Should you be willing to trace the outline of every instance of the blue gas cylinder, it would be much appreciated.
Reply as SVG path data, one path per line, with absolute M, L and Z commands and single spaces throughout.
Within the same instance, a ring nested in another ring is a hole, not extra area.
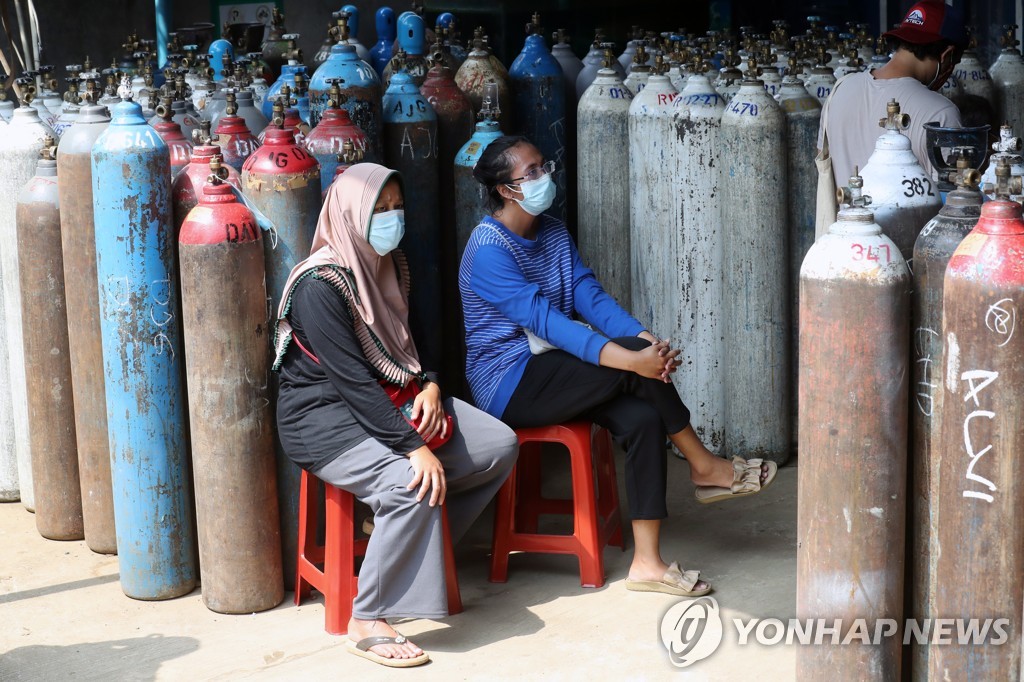
M 490 143 L 503 135 L 496 118 L 484 115 L 483 120 L 476 124 L 475 131 L 470 139 L 459 151 L 455 159 L 456 229 L 457 253 L 460 261 L 466 244 L 473 230 L 479 223 L 482 217 L 489 213 L 486 206 L 484 189 L 473 175 L 473 169 L 483 152 Z
M 377 10 L 375 18 L 376 22 L 377 41 L 370 51 L 369 62 L 375 70 L 379 76 L 383 75 L 384 70 L 391 57 L 394 43 L 397 35 L 395 12 L 389 7 L 384 6 Z
M 393 73 L 401 70 L 409 74 L 417 87 L 421 86 L 425 80 L 429 65 L 425 57 L 426 47 L 426 28 L 423 18 L 414 12 L 408 11 L 400 16 L 397 22 L 397 39 L 400 49 L 405 52 L 404 60 L 399 61 L 399 56 L 395 55 L 385 68 L 382 76 L 384 83 L 388 84 Z
M 314 73 L 309 85 L 310 115 L 310 126 L 317 125 L 327 104 L 329 92 L 333 79 L 341 79 L 340 88 L 342 94 L 346 99 L 342 107 L 347 110 L 352 121 L 366 134 L 368 144 L 364 159 L 368 162 L 379 162 L 382 158 L 382 126 L 381 103 L 382 91 L 380 79 L 372 67 L 358 58 L 354 46 L 347 44 L 336 44 L 332 48 L 330 57 Z
M 465 47 L 456 38 L 457 21 L 455 16 L 449 12 L 444 12 L 439 15 L 436 22 L 436 25 L 448 30 L 448 39 L 447 43 L 448 51 L 459 67 L 466 60 L 468 53 Z
M 212 42 L 208 50 L 209 58 L 209 64 L 213 71 L 213 81 L 220 81 L 225 78 L 223 62 L 223 56 L 226 52 L 230 57 L 230 61 L 234 62 L 234 49 L 232 43 L 224 38 L 220 38 Z
M 358 40 L 359 18 L 359 9 L 354 5 L 350 4 L 342 7 L 340 11 L 348 13 L 348 19 L 347 23 L 350 36 L 347 43 L 355 47 L 359 58 L 369 63 L 370 55 L 369 50 Z
M 440 251 L 441 246 L 437 133 L 437 116 L 432 106 L 421 93 L 409 74 L 402 71 L 395 73 L 383 98 L 384 119 L 384 165 L 400 172 L 403 177 L 405 209 L 407 217 L 406 232 L 400 246 L 408 256 L 411 281 L 415 283 L 411 289 L 410 320 L 413 327 L 423 332 L 423 343 L 418 345 L 424 367 L 439 368 L 442 355 L 442 303 L 446 298 L 441 290 Z
M 566 178 L 566 109 L 565 92 L 561 67 L 550 53 L 542 36 L 536 33 L 528 36 L 523 49 L 513 63 L 509 71 L 513 92 L 515 115 L 521 133 L 527 136 L 540 151 L 545 159 L 557 163 L 553 176 L 557 189 L 555 201 L 547 213 L 564 221 L 567 217 Z
M 307 74 L 307 67 L 296 60 L 290 59 L 287 64 L 282 66 L 281 75 L 271 85 L 264 96 L 264 100 L 261 111 L 268 120 L 272 117 L 272 109 L 275 96 L 279 94 L 282 86 L 287 83 L 290 87 L 294 87 L 294 77 L 296 73 Z
M 123 591 L 130 597 L 148 600 L 173 598 L 191 592 L 196 582 L 195 540 L 188 472 L 182 340 L 172 215 L 169 149 L 158 133 L 143 119 L 141 106 L 129 100 L 113 106 L 111 125 L 98 137 L 91 154 L 98 287 L 108 430 L 120 580 Z

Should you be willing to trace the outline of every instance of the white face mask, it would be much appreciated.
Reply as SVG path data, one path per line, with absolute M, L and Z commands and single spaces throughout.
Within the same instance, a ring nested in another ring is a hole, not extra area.
M 405 223 L 404 210 L 398 209 L 372 215 L 367 239 L 369 243 L 380 256 L 385 256 L 397 247 L 405 234 Z
M 524 195 L 523 199 L 514 199 L 522 209 L 531 215 L 536 216 L 547 210 L 552 204 L 556 194 L 556 188 L 551 174 L 546 173 L 539 178 L 519 183 L 519 189 Z

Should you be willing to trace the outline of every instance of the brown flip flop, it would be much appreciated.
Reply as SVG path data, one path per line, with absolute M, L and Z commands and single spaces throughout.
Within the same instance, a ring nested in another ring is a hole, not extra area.
M 699 582 L 700 574 L 699 570 L 691 570 L 681 571 L 678 562 L 672 562 L 661 580 L 632 580 L 627 578 L 625 582 L 627 590 L 642 592 L 654 592 L 686 597 L 697 597 L 705 595 L 712 591 L 711 586 L 701 589 L 694 589 L 695 585 Z
M 747 460 L 735 456 L 732 461 L 734 470 L 734 479 L 731 488 L 712 486 L 697 486 L 694 493 L 696 500 L 703 504 L 708 504 L 723 500 L 743 497 L 761 492 L 773 482 L 777 473 L 777 463 L 770 461 L 764 461 L 760 458 Z M 763 485 L 760 481 L 761 464 L 768 465 L 768 473 Z
M 370 647 L 382 644 L 403 644 L 408 641 L 404 636 L 400 635 L 396 637 L 376 636 L 364 638 L 358 642 L 348 640 L 348 651 L 353 654 L 384 666 L 394 668 L 405 668 L 414 667 L 425 664 L 431 660 L 428 654 L 424 652 L 413 658 L 390 658 L 369 651 Z

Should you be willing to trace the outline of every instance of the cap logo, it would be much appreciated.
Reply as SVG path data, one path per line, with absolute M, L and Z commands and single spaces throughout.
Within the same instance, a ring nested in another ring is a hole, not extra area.
M 911 24 L 919 26 L 923 26 L 925 22 L 925 13 L 920 9 L 914 8 L 907 16 L 904 22 L 906 24 Z

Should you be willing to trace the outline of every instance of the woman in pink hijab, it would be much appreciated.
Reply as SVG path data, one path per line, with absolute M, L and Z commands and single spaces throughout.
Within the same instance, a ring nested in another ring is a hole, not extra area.
M 447 615 L 440 504 L 447 503 L 453 541 L 460 539 L 507 478 L 519 450 L 514 432 L 496 419 L 458 399 L 443 398 L 434 374 L 422 368 L 409 324 L 409 280 L 405 257 L 397 248 L 403 236 L 405 220 L 401 180 L 397 172 L 375 164 L 355 164 L 330 187 L 318 223 L 310 256 L 291 271 L 278 314 L 275 336 L 275 369 L 281 373 L 277 417 L 281 445 L 291 460 L 328 483 L 348 491 L 372 508 L 374 525 L 359 575 L 359 588 L 348 627 L 349 651 L 387 666 L 407 667 L 428 662 L 428 655 L 389 626 L 387 618 L 440 618 Z M 389 394 L 401 391 L 410 398 L 401 410 Z

